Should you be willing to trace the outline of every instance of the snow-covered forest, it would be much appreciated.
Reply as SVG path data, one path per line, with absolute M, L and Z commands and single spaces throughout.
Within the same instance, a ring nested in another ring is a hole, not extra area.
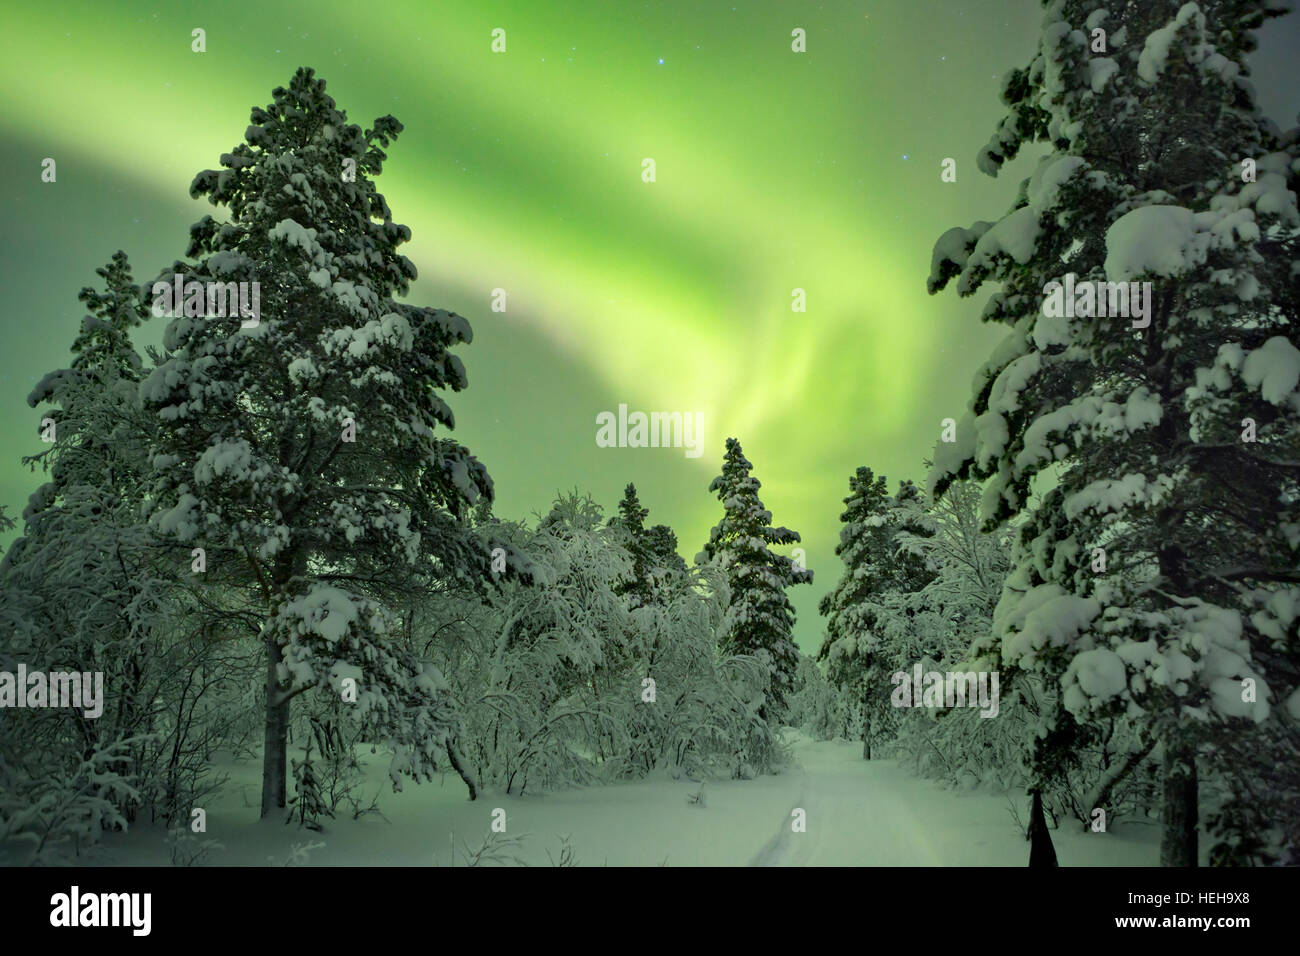
M 1128 3 L 1049 0 L 1036 51 L 1001 81 L 1005 116 L 979 154 L 980 171 L 994 177 L 1024 149 L 1041 156 L 1007 212 L 936 236 L 927 289 L 972 298 L 967 318 L 1001 328 L 1001 345 L 968 363 L 974 378 L 966 411 L 935 425 L 911 479 L 884 475 L 869 446 L 844 481 L 839 527 L 787 529 L 764 503 L 764 459 L 745 457 L 743 433 L 702 451 L 717 477 L 698 489 L 717 519 L 706 541 L 680 540 L 630 473 L 621 501 L 595 501 L 578 476 L 524 521 L 498 515 L 492 467 L 457 438 L 455 409 L 474 369 L 470 318 L 408 301 L 417 266 L 400 251 L 421 224 L 400 225 L 377 184 L 404 127 L 391 115 L 357 126 L 306 67 L 253 111 L 242 141 L 194 178 L 190 195 L 211 205 L 173 262 L 141 266 L 117 251 L 79 293 L 86 312 L 66 366 L 45 374 L 27 400 L 42 422 L 27 459 L 34 490 L 24 511 L 0 516 L 17 533 L 0 566 L 0 860 L 7 864 L 260 864 L 269 851 L 292 862 L 971 865 L 1300 865 L 1300 129 L 1283 132 L 1261 112 L 1245 69 L 1256 31 L 1283 12 L 1273 0 Z M 797 644 L 792 596 L 815 579 L 822 583 L 818 647 Z M 800 534 L 838 535 L 838 566 L 808 568 Z M 160 325 L 162 347 L 140 345 L 142 330 Z

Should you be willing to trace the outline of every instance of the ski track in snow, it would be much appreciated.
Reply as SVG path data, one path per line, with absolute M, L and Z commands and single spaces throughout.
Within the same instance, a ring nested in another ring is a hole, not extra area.
M 920 817 L 891 778 L 898 771 L 892 764 L 876 761 L 845 762 L 842 754 L 814 746 L 800 749 L 798 773 L 804 777 L 797 806 L 805 811 L 806 832 L 794 832 L 791 812 L 781 820 L 777 832 L 751 861 L 750 866 L 944 865 L 930 840 L 938 821 Z

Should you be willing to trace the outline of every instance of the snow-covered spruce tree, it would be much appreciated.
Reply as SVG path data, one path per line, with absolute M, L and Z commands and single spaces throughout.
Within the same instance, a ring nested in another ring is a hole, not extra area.
M 149 472 L 146 450 L 148 422 L 132 412 L 137 404 L 135 390 L 143 374 L 143 364 L 130 339 L 130 332 L 148 317 L 142 292 L 134 282 L 127 254 L 118 250 L 108 264 L 96 270 L 106 286 L 103 293 L 87 286 L 78 297 L 90 309 L 72 346 L 73 364 L 45 375 L 28 397 L 29 406 L 50 405 L 46 415 L 55 425 L 49 445 L 41 452 L 24 458 L 24 464 L 45 468 L 50 478 L 32 497 L 24 519 L 38 525 L 41 513 L 57 505 L 61 495 L 74 486 L 105 486 L 109 491 L 141 497 L 142 474 Z
M 1003 665 L 1035 673 L 1060 692 L 1061 709 L 1046 715 L 1033 740 L 1035 789 L 1053 774 L 1077 739 L 1074 724 L 1127 713 L 1158 743 L 1164 767 L 1162 863 L 1188 867 L 1198 863 L 1198 756 L 1208 744 L 1268 731 L 1265 721 L 1294 721 L 1296 715 L 1297 449 L 1300 355 L 1295 346 L 1296 161 L 1259 112 L 1244 69 L 1256 26 L 1282 11 L 1270 0 L 1113 5 L 1101 0 L 1049 0 L 1037 53 L 1027 68 L 1010 72 L 1002 89 L 1009 113 L 978 161 L 992 175 L 1027 142 L 1049 147 L 1005 218 L 947 232 L 935 247 L 929 286 L 932 293 L 956 278 L 958 294 L 971 296 L 987 279 L 1000 282 L 982 317 L 1008 326 L 1007 337 L 975 378 L 974 398 L 953 442 L 937 444 L 932 482 L 940 493 L 955 476 L 988 478 L 984 514 L 991 523 L 1021 516 L 1011 572 L 996 617 Z M 1144 288 L 1093 284 L 1151 282 L 1149 299 L 1128 296 Z
M 641 543 L 649 568 L 657 584 L 686 574 L 688 570 L 687 564 L 678 551 L 678 539 L 676 534 L 667 524 L 657 524 L 646 528 Z
M 893 553 L 890 567 L 891 591 L 904 596 L 919 592 L 930 586 L 937 573 L 926 552 L 926 541 L 936 533 L 936 527 L 922 491 L 910 480 L 901 480 L 896 494 L 891 499 L 887 520 L 892 532 Z M 903 617 L 909 619 L 912 615 L 904 602 Z M 928 654 L 931 647 L 922 643 L 921 651 Z
M 416 276 L 415 266 L 397 250 L 411 232 L 396 222 L 373 181 L 402 125 L 385 115 L 366 131 L 349 122 L 311 70 L 300 69 L 266 109 L 254 108 L 242 143 L 194 180 L 190 192 L 228 210 L 227 222 L 205 217 L 194 225 L 188 255 L 198 262 L 173 266 L 188 282 L 261 284 L 258 317 L 196 315 L 204 287 L 196 285 L 165 333 L 166 360 L 141 384 L 142 399 L 165 425 L 157 465 L 155 526 L 206 553 L 207 564 L 236 575 L 266 651 L 263 817 L 284 811 L 289 702 L 307 691 L 355 692 L 357 715 L 394 753 L 389 775 L 396 789 L 403 774 L 425 779 L 444 755 L 456 767 L 456 715 L 443 678 L 400 639 L 402 600 L 435 579 L 487 575 L 489 558 L 468 534 L 463 510 L 493 489 L 485 469 L 464 447 L 435 433 L 455 423 L 441 392 L 466 387 L 465 367 L 448 349 L 471 338 L 469 324 L 457 314 L 395 302 Z
M 208 754 L 229 742 L 227 721 L 206 719 L 213 698 L 238 671 L 237 653 L 204 638 L 183 599 L 179 556 L 159 542 L 143 524 L 141 513 L 149 481 L 154 422 L 140 407 L 136 394 L 143 367 L 129 334 L 148 314 L 125 255 L 119 251 L 99 272 L 105 290 L 83 289 L 79 297 L 90 309 L 74 342 L 72 366 L 46 374 L 28 399 L 32 405 L 45 404 L 52 442 L 24 461 L 50 477 L 30 498 L 21 536 L 9 549 L 0 568 L 0 654 L 8 666 L 21 661 L 31 671 L 103 675 L 80 678 L 84 707 L 0 711 L 0 762 L 8 765 L 9 808 L 0 808 L 0 830 L 31 845 L 33 862 L 46 862 L 95 843 L 101 826 L 125 825 L 141 814 L 170 821 L 208 790 Z M 83 695 L 99 693 L 93 705 Z
M 23 517 L 23 535 L 10 546 L 2 567 L 5 613 L 13 630 L 6 629 L 30 669 L 105 673 L 106 712 L 91 720 L 66 709 L 33 715 L 22 730 L 15 726 L 3 736 L 45 761 L 78 763 L 95 748 L 130 736 L 138 758 L 145 726 L 141 716 L 154 689 L 145 687 L 150 623 L 159 613 L 165 586 L 152 563 L 148 537 L 139 526 L 139 511 L 148 470 L 147 425 L 134 397 L 142 363 L 130 341 L 130 331 L 148 315 L 125 254 L 120 252 L 96 272 L 105 282 L 105 292 L 85 287 L 78 296 L 90 309 L 73 344 L 73 365 L 45 375 L 27 399 L 30 406 L 46 405 L 42 426 L 51 440 L 41 452 L 24 458 L 25 465 L 42 468 L 50 478 L 31 495 Z M 118 809 L 129 819 L 136 808 L 123 804 Z
M 891 619 L 890 607 L 898 602 L 894 592 L 911 593 L 926 585 L 931 576 L 922 556 L 899 549 L 898 538 L 905 530 L 922 537 L 930 532 L 921 525 L 920 492 L 911 481 L 901 481 L 897 496 L 889 496 L 885 476 L 874 476 L 870 468 L 860 467 L 850 479 L 850 492 L 840 519 L 844 525 L 836 551 L 846 568 L 835 588 L 821 599 L 819 610 L 827 620 L 827 635 L 817 656 L 827 664 L 828 677 L 860 703 L 863 758 L 870 759 L 873 746 L 893 736 L 898 722 L 891 703 L 891 674 L 916 662 L 925 651 L 913 647 L 900 632 L 909 628 L 911 612 L 903 606 Z M 887 634 L 887 624 L 893 624 L 893 631 Z
M 874 475 L 869 467 L 859 467 L 849 481 L 849 495 L 843 499 L 845 506 L 840 518 L 843 525 L 835 552 L 846 566 L 837 585 L 820 600 L 819 612 L 826 620 L 826 634 L 816 658 L 825 663 L 829 680 L 859 703 L 864 758 L 870 759 L 872 739 L 883 730 L 885 714 L 871 711 L 868 700 L 879 702 L 880 695 L 868 697 L 867 689 L 874 680 L 882 683 L 889 678 L 872 654 L 869 639 L 859 644 L 859 637 L 873 633 L 874 621 L 867 601 L 886 587 L 891 535 L 883 520 L 889 501 L 886 477 Z
M 632 561 L 632 568 L 627 580 L 616 585 L 616 592 L 626 597 L 630 606 L 638 606 L 650 600 L 651 579 L 642 542 L 645 534 L 644 521 L 650 512 L 641 505 L 634 484 L 629 483 L 625 488 L 624 495 L 618 506 L 618 516 L 610 520 L 610 524 L 623 529 L 627 536 L 627 548 Z
M 623 529 L 628 536 L 627 547 L 632 560 L 632 571 L 630 577 L 615 589 L 628 598 L 629 607 L 635 608 L 654 600 L 657 592 L 666 582 L 666 577 L 686 575 L 687 565 L 677 552 L 676 534 L 666 525 L 655 525 L 647 528 L 644 523 L 650 511 L 642 506 L 634 484 L 629 483 L 618 506 L 619 514 L 609 522 Z
M 334 816 L 318 773 L 317 765 L 312 756 L 313 737 L 309 739 L 301 759 L 294 759 L 291 763 L 294 785 L 294 795 L 288 802 L 290 807 L 287 823 L 296 818 L 300 827 L 319 831 L 323 829 L 322 818 Z
M 799 651 L 791 636 L 795 613 L 785 591 L 792 585 L 812 582 L 812 571 L 799 567 L 790 557 L 774 553 L 769 546 L 799 543 L 800 537 L 795 531 L 771 525 L 772 516 L 758 497 L 760 482 L 750 474 L 752 468 L 736 438 L 727 438 L 722 472 L 708 486 L 723 504 L 724 516 L 714 528 L 696 563 L 715 562 L 726 574 L 731 595 L 723 646 L 730 653 L 756 656 L 771 670 L 771 686 L 762 717 L 776 727 L 784 716 L 785 698 L 792 689 Z
M 629 663 L 642 668 L 644 678 L 657 679 L 662 664 L 661 641 L 674 639 L 661 628 L 661 612 L 669 608 L 691 582 L 686 563 L 677 552 L 677 537 L 667 525 L 644 526 L 649 510 L 641 505 L 635 486 L 629 482 L 618 506 L 619 514 L 610 520 L 610 525 L 625 534 L 624 543 L 632 563 L 629 577 L 617 583 L 614 591 L 624 597 L 630 612 L 646 608 L 647 614 L 629 616 L 630 633 L 627 644 Z M 636 707 L 629 713 L 629 730 L 633 743 L 632 767 L 650 770 L 658 758 L 665 727 L 663 707 Z

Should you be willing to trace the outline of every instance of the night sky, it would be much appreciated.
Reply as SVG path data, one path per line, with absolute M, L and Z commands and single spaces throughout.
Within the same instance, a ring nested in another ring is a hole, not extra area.
M 0 329 L 0 501 L 16 516 L 38 481 L 17 460 L 39 448 L 37 411 L 24 398 L 43 372 L 64 365 L 83 310 L 75 295 L 119 247 L 126 250 L 141 282 L 184 254 L 190 224 L 213 209 L 188 197 L 190 179 L 240 142 L 251 110 L 302 66 L 314 67 L 355 124 L 392 112 L 405 126 L 377 185 L 414 238 L 402 250 L 421 272 L 408 301 L 451 309 L 471 320 L 475 342 L 462 350 L 471 388 L 450 398 L 459 437 L 489 466 L 504 518 L 546 511 L 558 490 L 585 489 L 612 511 L 626 482 L 635 480 L 653 521 L 672 524 L 688 561 L 702 546 L 722 507 L 707 490 L 729 435 L 740 438 L 776 522 L 800 531 L 816 583 L 792 590 L 800 645 L 811 652 L 822 639 L 815 601 L 836 581 L 839 502 L 856 465 L 919 481 L 944 417 L 961 417 L 974 373 L 998 334 L 977 322 L 983 301 L 925 295 L 931 245 L 946 228 L 1002 215 L 1038 153 L 1023 154 L 996 182 L 976 172 L 973 159 L 1001 116 L 998 76 L 1032 55 L 1041 8 L 1031 0 L 901 0 L 831 3 L 676 2 L 192 3 L 184 14 L 155 3 L 7 4 L 0 40 L 0 275 L 7 311 Z M 688 459 L 681 449 L 597 448 L 595 416 L 625 403 L 632 410 L 701 412 L 704 455 Z M 1253 76 L 1266 112 L 1285 128 L 1300 110 L 1300 15 L 1265 25 Z M 136 340 L 158 343 L 165 322 L 154 319 Z M 957 183 L 939 181 L 943 158 L 957 159 Z M 57 160 L 57 183 L 41 183 L 42 158 Z M 490 311 L 492 289 L 507 290 L 507 313 Z M 507 52 L 491 52 L 491 30 L 506 29 Z M 791 52 L 791 30 L 806 30 L 807 53 Z M 793 288 L 806 289 L 807 312 L 791 312 Z M 191 52 L 193 28 L 206 30 L 206 53 Z M 655 159 L 657 182 L 642 182 L 643 158 Z

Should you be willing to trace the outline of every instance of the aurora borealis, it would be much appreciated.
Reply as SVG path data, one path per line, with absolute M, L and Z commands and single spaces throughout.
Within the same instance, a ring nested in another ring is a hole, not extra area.
M 461 351 L 471 388 L 450 398 L 459 437 L 489 466 L 505 518 L 545 511 L 557 491 L 579 486 L 612 511 L 624 484 L 634 480 L 653 521 L 671 524 L 688 561 L 703 544 L 720 508 L 707 489 L 729 435 L 740 438 L 776 522 L 800 532 L 815 585 L 793 590 L 800 646 L 813 651 L 822 637 L 815 604 L 841 571 L 833 552 L 848 475 L 859 465 L 918 482 L 943 417 L 961 417 L 973 375 L 997 335 L 976 321 L 982 302 L 925 295 L 931 244 L 948 227 L 1002 214 L 1035 158 L 1022 155 L 997 182 L 975 172 L 974 157 L 999 119 L 998 76 L 1030 57 L 1040 10 L 1032 0 L 785 3 L 326 3 L 244 2 L 167 5 L 127 2 L 10 6 L 0 43 L 4 178 L 1 274 L 7 301 L 0 369 L 5 426 L 0 432 L 0 501 L 17 516 L 38 480 L 17 464 L 40 445 L 26 394 L 45 371 L 63 365 L 83 311 L 75 296 L 118 247 L 126 250 L 141 282 L 184 254 L 189 225 L 211 209 L 187 197 L 190 180 L 240 141 L 250 113 L 300 66 L 313 66 L 354 123 L 392 112 L 405 126 L 377 184 L 414 238 L 403 250 L 421 272 L 408 300 L 454 310 L 470 320 L 476 339 Z M 700 412 L 704 454 L 694 459 L 673 448 L 598 448 L 596 415 L 620 408 Z M 1255 78 L 1264 108 L 1281 124 L 1296 116 L 1300 69 L 1294 62 L 1300 16 L 1265 29 Z M 940 182 L 940 162 L 957 159 L 957 182 Z M 41 182 L 42 158 L 57 160 L 57 182 Z M 793 28 L 807 30 L 807 53 L 791 52 Z M 506 30 L 507 52 L 491 52 L 492 29 Z M 792 289 L 806 290 L 807 312 L 791 312 Z M 193 28 L 206 30 L 206 53 L 191 52 Z M 158 343 L 164 322 L 153 321 L 139 340 Z M 656 182 L 642 182 L 643 158 L 655 159 Z M 489 308 L 496 288 L 506 290 L 507 312 Z

